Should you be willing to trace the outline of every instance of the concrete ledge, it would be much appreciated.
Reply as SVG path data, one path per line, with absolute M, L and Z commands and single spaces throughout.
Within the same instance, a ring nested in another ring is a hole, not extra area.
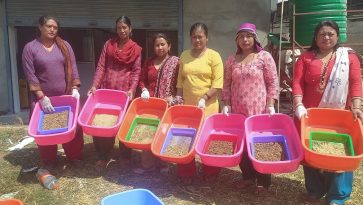
M 12 114 L 0 115 L 0 125 L 27 125 L 29 121 L 29 111 L 26 110 L 16 114 Z

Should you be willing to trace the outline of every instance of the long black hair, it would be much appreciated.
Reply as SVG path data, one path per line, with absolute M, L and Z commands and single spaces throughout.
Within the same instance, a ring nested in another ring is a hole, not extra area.
M 316 38 L 318 37 L 318 33 L 320 29 L 324 26 L 327 26 L 333 28 L 336 32 L 339 39 L 340 31 L 339 33 L 339 28 L 338 24 L 334 21 L 329 20 L 325 20 L 320 22 L 319 22 L 315 28 L 311 46 L 308 50 L 311 51 L 318 51 L 319 49 L 318 45 L 317 47 Z M 339 47 L 339 43 L 337 42 L 338 43 L 334 46 L 334 50 L 335 50 Z
M 38 25 L 41 26 L 45 25 L 49 20 L 52 20 L 56 22 L 57 23 L 58 29 L 59 31 L 60 24 L 58 20 L 53 16 L 49 15 L 42 15 L 38 20 Z M 40 33 L 39 29 L 37 29 L 37 35 L 39 38 L 41 34 Z M 58 36 L 58 31 L 57 34 Z
M 195 23 L 191 26 L 190 31 L 190 35 L 191 37 L 193 33 L 197 28 L 201 28 L 206 36 L 207 38 L 208 36 L 208 30 L 207 26 L 203 23 L 198 22 L 196 23 Z

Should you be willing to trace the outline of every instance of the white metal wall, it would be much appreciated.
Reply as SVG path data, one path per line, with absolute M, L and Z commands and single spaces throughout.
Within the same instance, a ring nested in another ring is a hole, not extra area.
M 178 0 L 91 0 L 8 0 L 6 1 L 8 22 L 8 26 L 36 26 L 38 18 L 44 14 L 54 15 L 60 22 L 61 26 L 66 27 L 93 28 L 112 28 L 116 19 L 120 16 L 125 15 L 130 17 L 133 27 L 139 29 L 153 29 L 174 30 L 178 30 Z

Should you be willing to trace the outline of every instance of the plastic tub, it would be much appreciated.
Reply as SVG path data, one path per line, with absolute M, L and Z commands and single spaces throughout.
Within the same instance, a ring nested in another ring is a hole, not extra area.
M 360 167 L 360 163 L 363 157 L 363 131 L 360 119 L 354 120 L 351 112 L 347 110 L 320 108 L 308 108 L 308 118 L 301 118 L 301 139 L 305 158 L 304 161 L 307 165 L 321 169 L 337 171 L 353 171 Z M 354 156 L 341 156 L 321 154 L 310 149 L 310 132 L 323 132 L 347 134 L 351 136 L 352 143 L 354 150 Z
M 132 101 L 125 115 L 123 122 L 122 122 L 117 134 L 117 138 L 126 146 L 130 148 L 144 150 L 151 150 L 151 143 L 136 143 L 128 140 L 127 138 L 129 133 L 131 129 L 132 124 L 136 118 L 144 118 L 156 120 L 161 120 L 164 115 L 166 111 L 168 106 L 166 101 L 162 99 L 158 98 L 149 98 L 149 100 L 144 100 L 140 98 L 136 98 L 136 99 Z
M 165 138 L 164 143 L 160 152 L 161 155 L 165 155 L 165 151 L 170 144 L 173 140 L 173 138 L 178 137 L 175 140 L 181 143 L 181 141 L 185 140 L 189 141 L 188 137 L 189 139 L 190 137 L 190 142 L 188 148 L 188 153 L 192 147 L 193 143 L 194 145 L 194 141 L 196 134 L 196 129 L 192 128 L 173 128 L 173 127 L 169 129 L 168 133 Z
M 17 199 L 0 199 L 0 205 L 23 205 L 23 202 Z
M 41 135 L 52 134 L 59 133 L 67 131 L 72 124 L 70 112 L 71 112 L 71 107 L 69 106 L 61 106 L 57 107 L 54 107 L 55 110 L 54 113 L 60 113 L 58 112 L 68 111 L 68 122 L 66 127 L 58 128 L 57 129 L 43 130 L 43 129 L 42 125 L 44 120 L 44 116 L 47 114 L 43 112 L 45 111 L 41 111 L 40 114 L 38 125 L 38 128 L 37 133 Z
M 76 129 L 77 123 L 77 118 L 79 111 L 79 100 L 69 95 L 65 95 L 61 96 L 57 96 L 49 97 L 53 106 L 55 107 L 68 106 L 70 107 L 69 118 L 70 118 L 69 122 L 71 123 L 66 131 L 58 133 L 46 134 L 38 134 L 38 129 L 42 110 L 38 101 L 34 108 L 31 118 L 29 122 L 28 131 L 29 136 L 34 137 L 35 142 L 39 145 L 48 145 L 63 144 L 68 142 L 72 140 L 75 136 Z
M 167 110 L 159 125 L 158 129 L 156 133 L 153 141 L 151 145 L 151 150 L 154 155 L 165 161 L 180 164 L 185 164 L 189 163 L 194 159 L 195 155 L 194 149 L 196 142 L 198 139 L 198 132 L 202 124 L 204 114 L 203 110 L 195 106 L 185 105 L 177 105 L 167 109 Z M 166 140 L 169 129 L 173 127 L 174 128 L 194 128 L 197 134 L 191 147 L 188 154 L 181 157 L 169 156 L 161 154 L 161 151 Z
M 101 204 L 102 205 L 118 205 L 122 204 L 139 205 L 164 205 L 164 203 L 154 194 L 150 191 L 146 189 L 135 189 L 127 191 L 126 191 L 108 196 L 102 199 Z
M 314 147 L 314 145 L 313 140 L 318 141 L 328 142 L 333 143 L 340 143 L 344 145 L 348 150 L 349 157 L 350 156 L 354 156 L 354 150 L 352 142 L 351 137 L 350 135 L 337 133 L 321 132 L 310 132 L 310 140 L 309 147 L 312 151 Z
M 195 148 L 196 152 L 200 157 L 203 164 L 210 166 L 223 167 L 233 167 L 239 164 L 241 159 L 244 146 L 244 141 L 245 133 L 244 128 L 245 116 L 238 114 L 230 114 L 226 116 L 222 114 L 215 114 L 208 117 L 204 122 L 200 132 L 200 137 L 199 137 Z M 217 155 L 207 154 L 208 146 L 214 140 L 219 140 L 232 142 L 234 146 L 234 153 L 231 155 Z
M 160 120 L 158 119 L 148 118 L 136 117 L 133 121 L 131 125 L 127 135 L 126 138 L 127 141 L 132 142 L 131 140 L 132 134 L 135 128 L 139 125 L 145 125 L 149 126 L 152 130 L 156 131 L 157 128 L 159 124 Z M 139 144 L 141 144 L 137 142 L 135 142 L 133 143 Z M 149 144 L 151 144 L 150 142 Z
M 271 142 L 282 143 L 284 151 L 284 152 L 286 155 L 284 160 L 280 160 L 280 161 L 291 160 L 290 153 L 286 140 L 285 136 L 281 135 L 272 135 L 270 136 L 256 136 L 252 137 L 250 147 L 251 145 L 251 151 L 252 157 L 253 157 L 257 160 L 255 157 L 255 153 L 254 146 L 255 143 L 267 143 Z
M 97 89 L 94 94 L 89 96 L 78 118 L 78 122 L 83 129 L 83 132 L 87 134 L 92 136 L 103 137 L 113 137 L 116 135 L 125 114 L 129 100 L 129 98 L 125 92 L 117 90 L 103 89 Z M 117 115 L 118 117 L 117 121 L 115 125 L 110 127 L 97 126 L 93 126 L 92 122 L 96 114 L 102 114 Z
M 252 154 L 251 146 L 246 146 L 248 151 L 249 158 L 250 158 L 254 167 L 258 172 L 266 174 L 279 173 L 286 173 L 295 171 L 298 169 L 300 162 L 303 158 L 303 153 L 301 145 L 300 139 L 295 126 L 292 119 L 288 115 L 277 113 L 279 114 L 270 115 L 266 114 L 251 116 L 246 119 L 245 123 L 246 141 L 247 145 L 250 145 L 254 137 L 263 136 L 272 136 L 281 135 L 285 136 L 286 141 L 288 148 L 288 154 L 291 160 L 277 161 L 260 161 L 255 159 Z

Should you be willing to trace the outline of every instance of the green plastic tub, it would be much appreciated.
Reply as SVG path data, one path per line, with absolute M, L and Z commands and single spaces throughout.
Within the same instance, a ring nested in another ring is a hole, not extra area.
M 151 130 L 155 131 L 155 133 L 159 124 L 160 120 L 155 118 L 151 118 L 135 117 L 131 125 L 126 137 L 126 141 L 130 141 L 132 134 L 136 126 L 141 125 L 146 125 L 151 128 Z
M 310 134 L 309 148 L 312 150 L 314 150 L 314 141 L 331 143 L 336 144 L 333 146 L 338 146 L 342 144 L 343 145 L 345 149 L 346 155 L 350 156 L 354 156 L 355 155 L 352 140 L 350 135 L 346 134 L 336 133 L 325 132 L 311 131 Z M 326 153 L 321 153 L 324 154 Z

